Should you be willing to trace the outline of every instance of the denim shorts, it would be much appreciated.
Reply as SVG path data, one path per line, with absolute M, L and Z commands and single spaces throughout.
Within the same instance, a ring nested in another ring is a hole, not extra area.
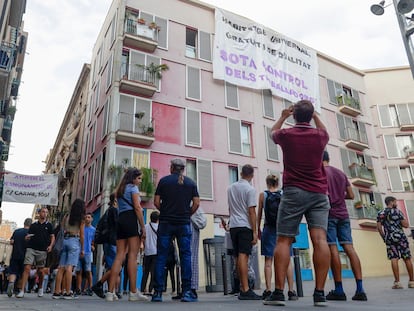
M 78 263 L 76 269 L 77 272 L 82 271 L 86 271 L 90 272 L 91 271 L 92 263 L 92 253 L 88 253 L 90 254 L 85 254 L 84 257 L 79 257 Z
M 109 269 L 107 270 L 111 269 L 116 256 L 116 245 L 113 245 L 108 243 L 104 243 L 103 246 L 104 258 L 105 264 L 105 268 Z
M 301 222 L 303 216 L 305 216 L 307 222 L 308 228 L 319 228 L 327 230 L 328 216 L 330 207 L 328 197 L 326 194 L 311 192 L 295 187 L 287 187 L 283 189 L 283 194 L 279 208 L 277 223 L 277 235 L 289 237 L 294 237 L 299 234 L 299 225 Z
M 344 244 L 353 244 L 353 240 L 352 240 L 350 220 L 349 219 L 345 219 L 329 218 L 328 221 L 327 240 L 328 244 L 333 245 L 337 243 L 337 239 L 339 244 L 343 245 Z
M 261 255 L 267 257 L 273 257 L 274 255 L 274 251 L 276 244 L 276 236 L 277 238 L 276 231 L 276 227 L 272 227 L 268 226 L 265 225 L 262 231 L 261 238 Z
M 59 267 L 70 266 L 76 267 L 78 262 L 81 248 L 79 237 L 68 237 L 63 239 L 63 246 L 62 250 L 60 254 Z

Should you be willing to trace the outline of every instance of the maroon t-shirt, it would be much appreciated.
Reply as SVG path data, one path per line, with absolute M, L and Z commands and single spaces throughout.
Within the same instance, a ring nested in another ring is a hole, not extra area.
M 284 166 L 283 177 L 283 187 L 287 187 L 291 186 L 300 188 L 306 191 L 327 194 L 327 181 L 325 171 L 322 162 L 323 151 L 329 139 L 329 136 L 326 130 L 314 128 L 309 123 L 297 123 L 293 128 L 277 130 L 273 134 L 273 139 L 276 144 L 279 144 L 282 149 Z
M 328 184 L 328 192 L 330 203 L 331 208 L 329 212 L 329 218 L 345 219 L 349 218 L 349 216 L 345 201 L 346 191 L 347 187 L 350 186 L 349 180 L 345 174 L 340 170 L 334 167 L 330 166 L 325 166 L 325 171 L 327 176 Z

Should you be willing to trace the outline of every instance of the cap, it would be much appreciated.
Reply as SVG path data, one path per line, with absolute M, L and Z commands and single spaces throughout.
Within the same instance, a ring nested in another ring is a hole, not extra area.
M 185 163 L 182 159 L 176 158 L 171 160 L 171 165 L 178 168 L 183 168 L 185 167 Z
M 329 160 L 329 153 L 326 151 L 324 151 L 323 156 L 323 161 L 325 161 L 329 162 L 330 158 Z

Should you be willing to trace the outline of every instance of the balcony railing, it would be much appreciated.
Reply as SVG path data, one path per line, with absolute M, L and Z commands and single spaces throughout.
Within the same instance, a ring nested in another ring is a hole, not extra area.
M 361 165 L 354 163 L 349 166 L 349 168 L 351 176 L 351 181 L 353 185 L 368 187 L 372 186 L 376 184 L 375 176 L 373 171 L 374 170 L 369 168 L 364 165 Z
M 11 85 L 11 91 L 10 95 L 14 97 L 17 97 L 18 95 L 19 88 L 20 84 L 20 80 L 19 80 L 15 78 L 14 78 Z
M 149 146 L 154 142 L 154 129 L 152 121 L 144 120 L 137 118 L 136 115 L 127 113 L 119 112 L 118 115 L 117 140 Z
M 143 65 L 134 64 L 130 64 L 122 63 L 121 66 L 121 80 L 120 87 L 121 91 L 134 92 L 146 96 L 150 97 L 154 95 L 158 88 L 159 80 L 154 73 L 149 72 Z
M 124 45 L 146 50 L 150 52 L 154 51 L 158 45 L 158 37 L 159 29 L 158 27 L 154 27 L 150 24 L 148 25 L 139 23 L 133 19 L 127 18 L 125 22 L 125 26 L 124 31 L 125 32 L 124 39 Z
M 345 95 L 341 95 L 336 97 L 339 108 L 340 111 L 345 114 L 350 115 L 355 117 L 361 114 L 361 110 L 360 103 L 357 99 L 350 96 Z
M 358 221 L 359 225 L 363 226 L 367 226 L 376 227 L 376 221 L 378 213 L 378 209 L 373 206 L 364 206 L 358 209 L 353 207 L 352 208 L 347 210 L 350 212 L 350 217 L 358 219 Z
M 410 148 L 404 148 L 405 157 L 409 163 L 413 163 L 414 161 L 414 148 L 412 147 Z
M 361 151 L 368 148 L 368 140 L 366 132 L 361 131 L 354 128 L 347 127 L 346 129 L 345 127 L 345 145 L 350 148 L 356 149 Z
M 16 46 L 13 44 L 5 42 L 2 42 L 0 46 L 0 70 L 5 70 L 6 72 L 10 72 L 14 62 L 14 59 L 16 51 Z

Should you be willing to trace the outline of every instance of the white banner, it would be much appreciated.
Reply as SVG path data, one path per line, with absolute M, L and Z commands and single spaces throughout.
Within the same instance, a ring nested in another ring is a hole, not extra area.
M 31 203 L 58 206 L 58 174 L 48 175 L 31 176 L 29 175 L 22 175 L 13 173 L 4 174 L 3 201 L 23 203 Z
M 213 77 L 240 86 L 257 89 L 270 89 L 273 94 L 293 102 L 303 99 L 309 99 L 314 105 L 316 111 L 320 112 L 318 65 L 316 51 L 302 44 L 250 20 L 223 10 L 215 8 L 215 35 L 213 69 Z

